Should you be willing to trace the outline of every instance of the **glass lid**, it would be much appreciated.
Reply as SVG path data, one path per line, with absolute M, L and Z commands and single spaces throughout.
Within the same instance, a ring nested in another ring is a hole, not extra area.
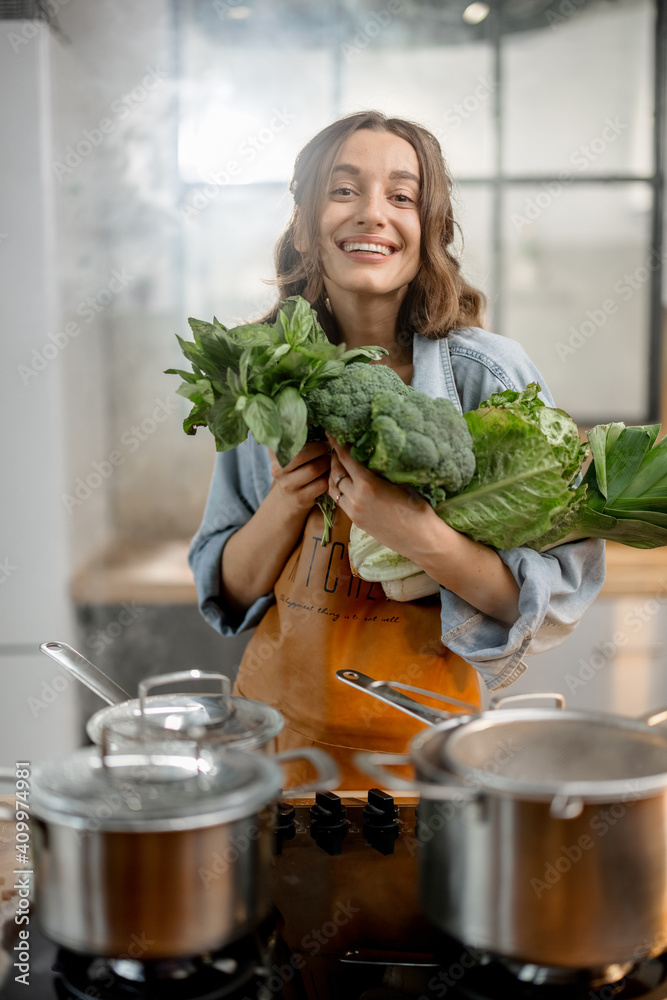
M 143 730 L 149 735 L 166 731 L 173 738 L 188 738 L 195 734 L 210 744 L 232 744 L 240 748 L 257 748 L 267 743 L 282 730 L 284 723 L 281 713 L 272 707 L 257 701 L 231 696 L 230 680 L 222 674 L 206 674 L 199 671 L 184 671 L 147 679 L 139 684 L 139 698 L 101 709 L 87 723 L 87 732 L 93 742 L 101 743 L 103 729 L 111 727 L 117 739 L 125 738 L 134 742 Z M 220 690 L 214 693 L 196 692 L 149 695 L 149 691 L 160 685 L 200 679 L 215 681 Z
M 282 773 L 278 765 L 267 756 L 241 750 L 206 746 L 183 740 L 149 742 L 144 739 L 131 746 L 83 748 L 66 757 L 37 766 L 33 775 L 32 804 L 37 817 L 91 830 L 164 830 L 190 829 L 222 823 L 253 814 L 276 798 L 280 790 Z

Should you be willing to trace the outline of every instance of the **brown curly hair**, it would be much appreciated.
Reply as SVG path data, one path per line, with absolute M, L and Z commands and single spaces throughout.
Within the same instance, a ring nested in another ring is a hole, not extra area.
M 351 134 L 360 129 L 392 133 L 409 142 L 415 150 L 420 167 L 421 267 L 409 287 L 399 311 L 398 330 L 410 335 L 417 333 L 435 340 L 445 336 L 452 329 L 483 324 L 486 301 L 484 294 L 465 281 L 452 248 L 456 228 L 451 201 L 452 181 L 436 137 L 417 123 L 371 110 L 346 115 L 321 130 L 298 154 L 290 187 L 295 203 L 292 215 L 273 252 L 277 277 L 271 282 L 278 286 L 280 302 L 292 295 L 301 295 L 312 304 L 327 335 L 334 341 L 341 339 L 335 321 L 328 309 L 318 249 L 318 237 L 321 208 L 338 154 Z M 298 216 L 304 252 L 297 251 L 294 244 Z M 263 318 L 269 322 L 276 318 L 277 305 Z

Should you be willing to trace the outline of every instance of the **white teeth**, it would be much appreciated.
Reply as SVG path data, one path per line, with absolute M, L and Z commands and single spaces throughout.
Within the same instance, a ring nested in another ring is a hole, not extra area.
M 345 243 L 342 247 L 344 251 L 349 252 L 357 250 L 378 252 L 384 255 L 391 255 L 392 249 L 389 247 L 383 245 L 371 243 Z

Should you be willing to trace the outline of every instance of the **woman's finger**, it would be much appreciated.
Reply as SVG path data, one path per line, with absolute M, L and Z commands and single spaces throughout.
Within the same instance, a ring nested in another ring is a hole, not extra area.
M 326 442 L 308 442 L 295 457 L 285 466 L 280 468 L 285 472 L 291 472 L 304 465 L 308 464 L 321 457 L 328 456 L 331 450 L 330 445 Z M 269 451 L 271 456 L 276 462 L 275 453 Z
M 328 454 L 311 461 L 307 462 L 292 469 L 280 467 L 279 462 L 272 466 L 271 470 L 274 479 L 281 482 L 284 488 L 291 490 L 297 489 L 317 479 L 328 476 L 330 471 L 330 458 Z

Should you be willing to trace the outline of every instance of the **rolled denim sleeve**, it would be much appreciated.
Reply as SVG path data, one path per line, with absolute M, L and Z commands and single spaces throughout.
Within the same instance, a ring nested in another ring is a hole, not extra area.
M 257 599 L 240 618 L 227 607 L 222 596 L 220 566 L 223 549 L 232 534 L 248 522 L 270 490 L 271 480 L 268 452 L 249 437 L 245 442 L 232 451 L 218 454 L 202 523 L 190 545 L 189 562 L 195 581 L 200 611 L 209 624 L 224 636 L 234 636 L 257 625 L 275 599 L 272 592 Z
M 600 591 L 605 579 L 605 548 L 602 540 L 586 539 L 557 546 L 545 553 L 538 553 L 523 546 L 497 553 L 512 573 L 519 588 L 519 617 L 512 627 L 485 615 L 450 591 L 441 587 L 443 643 L 474 666 L 491 692 L 513 684 L 527 670 L 524 657 L 545 651 L 559 644 L 572 632 Z M 521 390 L 534 381 L 541 386 L 540 396 L 548 406 L 556 405 L 540 372 L 521 346 L 515 341 L 478 329 L 455 332 L 447 344 L 439 343 L 446 382 L 448 348 L 457 393 L 449 397 L 459 400 L 463 411 L 474 409 L 490 394 L 508 389 Z
M 523 657 L 545 651 L 557 645 L 573 631 L 587 609 L 597 596 L 605 580 L 605 542 L 595 539 L 587 539 L 557 546 L 543 554 L 524 547 L 498 551 L 498 555 L 511 571 L 520 589 L 519 602 L 519 619 L 510 627 L 477 611 L 474 607 L 444 588 L 441 587 L 443 643 L 473 665 L 478 670 L 490 692 L 506 688 L 517 680 L 527 668 Z

